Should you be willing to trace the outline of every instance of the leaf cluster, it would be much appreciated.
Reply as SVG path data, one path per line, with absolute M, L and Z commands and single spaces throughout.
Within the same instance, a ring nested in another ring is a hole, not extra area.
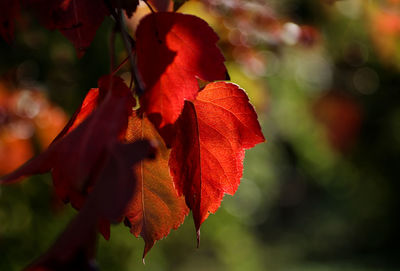
M 56 193 L 65 203 L 69 202 L 80 212 L 47 253 L 31 265 L 27 270 L 64 270 L 77 269 L 92 270 L 97 230 L 106 238 L 110 239 L 110 223 L 124 222 L 135 236 L 141 236 L 145 242 L 143 258 L 156 242 L 181 225 L 188 212 L 192 210 L 198 241 L 200 234 L 200 227 L 210 213 L 216 212 L 225 193 L 233 195 L 238 188 L 243 169 L 244 150 L 264 141 L 256 113 L 244 91 L 237 85 L 222 80 L 228 79 L 223 54 L 217 46 L 218 37 L 208 24 L 198 17 L 165 10 L 172 9 L 172 2 L 166 6 L 164 1 L 145 1 L 153 12 L 142 19 L 133 38 L 125 29 L 123 12 L 132 17 L 139 1 L 49 0 L 10 1 L 2 10 L 7 12 L 0 34 L 8 41 L 13 37 L 14 21 L 18 16 L 20 8 L 28 8 L 37 14 L 45 27 L 59 31 L 74 44 L 79 58 L 90 45 L 98 28 L 106 16 L 111 16 L 115 21 L 115 28 L 119 30 L 127 50 L 132 79 L 129 87 L 117 74 L 118 68 L 99 79 L 98 88 L 91 89 L 68 123 L 45 151 L 27 162 L 15 171 L 0 179 L 1 183 L 13 183 L 29 175 L 51 172 Z M 176 8 L 181 2 L 174 3 Z

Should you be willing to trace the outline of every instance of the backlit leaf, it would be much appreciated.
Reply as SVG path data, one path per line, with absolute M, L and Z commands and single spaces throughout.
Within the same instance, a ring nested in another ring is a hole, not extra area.
M 146 88 L 145 92 L 140 101 L 143 108 L 148 115 L 153 114 L 157 115 L 156 125 L 161 127 L 175 122 L 183 108 L 185 100 L 194 100 L 199 90 L 198 79 L 212 81 L 226 79 L 226 69 L 224 65 L 224 58 L 216 44 L 218 37 L 206 22 L 194 16 L 168 12 L 161 12 L 148 15 L 141 22 L 136 32 L 137 44 L 137 62 L 140 73 Z
M 196 228 L 199 234 L 200 226 L 210 214 L 217 210 L 225 193 L 233 195 L 238 188 L 242 174 L 243 166 L 244 150 L 252 147 L 256 144 L 264 141 L 260 126 L 257 120 L 257 116 L 244 91 L 234 84 L 222 82 L 208 84 L 204 90 L 200 92 L 195 102 L 186 101 L 184 109 L 176 124 L 176 138 L 173 145 L 169 162 L 175 185 L 179 195 L 184 195 L 188 206 L 192 210 Z
M 157 142 L 157 157 L 153 160 L 140 161 L 135 168 L 135 174 L 138 179 L 136 183 L 134 196 L 128 207 L 126 215 L 130 225 L 131 231 L 135 236 L 142 236 L 145 242 L 145 248 L 143 258 L 156 241 L 168 235 L 171 229 L 177 229 L 183 222 L 188 210 L 183 197 L 178 197 L 173 185 L 168 166 L 169 151 L 158 134 L 152 123 L 146 117 L 140 118 L 135 112 L 130 118 L 126 136 L 127 140 L 131 142 L 147 138 Z

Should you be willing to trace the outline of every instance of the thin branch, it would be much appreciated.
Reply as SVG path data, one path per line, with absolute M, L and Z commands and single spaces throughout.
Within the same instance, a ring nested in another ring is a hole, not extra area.
M 115 75 L 115 73 L 119 71 L 121 68 L 123 66 L 127 63 L 130 58 L 130 56 L 128 56 L 111 72 L 111 75 Z
M 121 35 L 126 52 L 127 50 L 129 61 L 130 61 L 131 75 L 135 86 L 135 90 L 136 94 L 140 96 L 144 93 L 144 86 L 140 78 L 136 63 L 134 51 L 136 43 L 126 30 L 125 26 L 123 13 L 122 9 L 115 10 L 112 6 L 109 0 L 104 0 L 109 10 L 111 15 L 114 19 L 116 23 L 116 26 L 121 34 Z
M 132 77 L 133 79 L 136 91 L 136 94 L 140 96 L 144 93 L 144 88 L 142 83 L 140 79 L 139 80 L 139 75 L 136 64 L 135 57 L 133 51 L 133 47 L 135 43 L 131 44 L 133 40 L 127 32 L 124 26 L 123 19 L 124 21 L 122 10 L 118 8 L 118 23 L 120 27 L 120 30 L 122 38 L 125 48 L 128 53 L 130 57 L 130 61 Z
M 155 12 L 151 5 L 149 4 L 147 0 L 143 0 L 144 4 L 145 3 L 152 13 L 156 13 Z

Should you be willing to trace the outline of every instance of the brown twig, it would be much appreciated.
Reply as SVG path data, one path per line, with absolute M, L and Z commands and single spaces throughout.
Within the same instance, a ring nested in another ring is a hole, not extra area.
M 145 3 L 152 13 L 156 13 L 155 12 L 151 5 L 149 4 L 147 0 L 143 0 L 144 4 Z
M 130 36 L 125 27 L 123 11 L 120 9 L 115 10 L 112 6 L 109 0 L 105 0 L 106 5 L 109 9 L 111 15 L 114 19 L 116 23 L 116 28 L 120 31 L 121 35 L 126 52 L 127 51 L 130 64 L 132 80 L 133 80 L 135 87 L 135 93 L 139 96 L 144 93 L 144 86 L 142 82 L 137 68 L 134 50 L 135 48 L 135 43 L 134 39 Z
M 123 66 L 127 63 L 130 58 L 130 56 L 127 56 L 113 71 L 112 69 L 111 75 L 115 75 L 115 73 L 119 71 L 121 68 Z
M 143 94 L 144 90 L 143 84 L 139 78 L 139 71 L 138 73 L 135 57 L 135 55 L 133 51 L 135 43 L 134 41 L 127 32 L 124 26 L 123 19 L 124 21 L 122 10 L 118 8 L 118 17 L 120 29 L 121 34 L 124 45 L 130 57 L 131 70 L 132 76 L 136 91 L 136 94 L 140 96 L 141 95 Z

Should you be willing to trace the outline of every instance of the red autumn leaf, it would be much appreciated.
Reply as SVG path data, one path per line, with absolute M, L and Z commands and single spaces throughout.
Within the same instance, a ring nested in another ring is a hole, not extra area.
M 4 178 L 5 182 L 13 181 L 20 177 L 37 173 L 43 173 L 52 169 L 53 178 L 57 194 L 65 201 L 70 200 L 73 206 L 78 209 L 82 208 L 88 194 L 95 183 L 96 177 L 102 167 L 105 146 L 106 138 L 116 140 L 118 136 L 124 135 L 126 141 L 131 142 L 144 139 L 146 137 L 158 141 L 160 154 L 156 160 L 142 163 L 134 169 L 139 179 L 134 187 L 125 186 L 119 195 L 111 206 L 115 206 L 115 202 L 127 191 L 135 192 L 135 196 L 129 204 L 126 214 L 133 234 L 142 236 L 146 243 L 144 255 L 148 252 L 155 242 L 166 236 L 172 228 L 178 228 L 188 211 L 183 198 L 178 196 L 174 188 L 172 179 L 169 173 L 168 164 L 169 152 L 155 129 L 149 120 L 145 118 L 141 119 L 136 114 L 131 112 L 133 101 L 128 88 L 120 79 L 112 78 L 114 99 L 121 99 L 120 104 L 110 103 L 105 107 L 107 97 L 105 89 L 112 83 L 107 77 L 99 81 L 100 89 L 91 89 L 80 107 L 46 152 L 31 161 L 12 174 Z M 108 239 L 109 234 L 109 219 L 99 221 L 102 234 Z M 130 114 L 129 127 L 119 124 Z M 106 136 L 107 129 L 113 130 L 113 136 Z M 117 125 L 120 129 L 106 128 L 111 124 Z M 87 183 L 82 183 L 75 180 L 85 180 Z M 86 131 L 80 134 L 76 131 Z M 99 197 L 99 201 L 105 201 Z M 73 153 L 76 148 L 77 153 Z
M 95 35 L 98 28 L 99 28 L 108 12 L 107 8 L 103 1 L 91 0 L 23 0 L 24 5 L 30 10 L 34 10 L 37 14 L 39 18 L 48 29 L 54 30 L 58 30 L 68 39 L 73 43 L 77 51 L 79 57 L 83 56 L 86 50 L 90 45 Z
M 119 220 L 125 212 L 125 209 L 133 194 L 136 181 L 135 177 L 131 168 L 141 160 L 150 157 L 154 155 L 154 150 L 147 141 L 137 141 L 131 144 L 110 143 L 108 147 L 108 155 L 104 162 L 104 166 L 99 175 L 94 188 L 83 208 L 46 254 L 26 269 L 30 271 L 49 270 L 96 270 L 94 263 L 95 247 L 97 231 L 97 225 L 101 219 L 106 219 L 112 221 Z
M 79 108 L 74 114 L 70 120 L 64 128 L 53 141 L 52 145 L 66 134 L 78 126 L 85 119 L 86 119 L 95 108 L 97 104 L 99 89 L 91 89 L 85 98 L 83 102 Z M 35 158 L 26 163 L 20 168 L 7 176 L 1 177 L 1 182 L 7 183 L 16 181 L 23 177 L 34 174 L 41 174 L 49 171 L 50 169 L 48 163 L 50 150 L 48 150 Z M 49 148 L 53 149 L 54 145 Z
M 52 170 L 53 181 L 57 193 L 60 198 L 65 201 L 70 201 L 75 208 L 81 208 L 93 184 L 94 179 L 92 175 L 101 169 L 101 165 L 107 152 L 107 144 L 117 140 L 123 130 L 125 131 L 128 121 L 128 117 L 131 113 L 134 102 L 129 89 L 120 78 L 114 77 L 103 77 L 99 82 L 99 97 L 101 102 L 91 115 L 78 126 L 77 128 L 72 121 L 67 126 L 45 152 L 34 158 L 12 173 L 2 178 L 0 182 L 5 183 L 13 182 L 23 177 L 35 174 L 40 174 Z M 92 90 L 84 102 L 82 107 L 73 119 L 78 123 L 86 115 L 97 105 L 91 103 L 96 100 L 96 90 Z M 107 239 L 108 232 L 102 232 Z M 70 132 L 69 129 L 76 127 Z
M 158 143 L 157 159 L 150 161 L 140 161 L 135 168 L 135 174 L 137 179 L 134 196 L 129 204 L 126 214 L 127 223 L 130 227 L 133 234 L 137 237 L 141 235 L 145 242 L 144 257 L 154 244 L 158 240 L 168 235 L 171 229 L 177 229 L 183 222 L 188 210 L 183 197 L 178 197 L 169 172 L 168 161 L 170 151 L 168 150 L 151 122 L 145 117 L 141 118 L 135 113 L 130 117 L 126 137 L 129 143 L 146 138 L 150 139 Z
M 73 115 L 67 124 L 54 140 L 55 141 L 62 137 L 74 129 L 81 124 L 84 120 L 88 118 L 89 116 L 97 106 L 101 99 L 99 97 L 99 89 L 97 88 L 92 88 L 94 89 L 90 89 L 88 93 L 85 97 L 82 103 L 79 108 L 75 111 Z
M 11 43 L 14 37 L 14 23 L 15 18 L 19 15 L 20 6 L 19 1 L 11 0 L 4 0 L 0 1 L 0 34 L 7 42 Z
M 216 212 L 225 193 L 233 195 L 236 191 L 239 185 L 243 167 L 244 150 L 252 147 L 256 144 L 265 141 L 258 122 L 256 113 L 251 105 L 245 92 L 236 85 L 223 82 L 209 83 L 199 94 L 194 102 L 186 101 L 184 109 L 176 124 L 176 139 L 173 145 L 169 162 L 175 185 L 179 195 L 184 194 L 188 207 L 192 210 L 197 232 L 209 214 Z
M 156 114 L 158 119 L 156 125 L 161 127 L 175 122 L 183 108 L 185 100 L 194 100 L 199 90 L 198 79 L 212 81 L 226 79 L 226 69 L 224 65 L 224 58 L 216 45 L 218 37 L 206 22 L 194 16 L 175 13 L 162 12 L 148 15 L 142 20 L 137 29 L 136 36 L 137 62 L 139 71 L 147 89 L 141 99 L 141 105 L 148 115 Z

